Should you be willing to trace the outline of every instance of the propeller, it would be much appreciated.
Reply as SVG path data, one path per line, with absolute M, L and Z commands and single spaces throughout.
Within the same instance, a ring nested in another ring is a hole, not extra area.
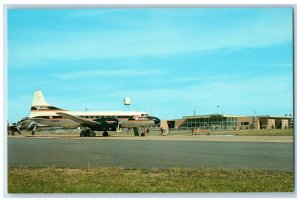
M 21 134 L 21 130 L 28 128 L 29 128 L 31 121 L 28 117 L 24 117 L 26 118 L 23 118 L 19 121 L 15 123 L 14 123 L 11 125 L 8 124 L 8 130 L 12 131 L 12 133 L 15 132 L 19 132 L 17 133 Z
M 21 130 L 20 130 L 19 126 L 15 125 L 17 126 L 15 128 L 18 133 L 21 134 Z
M 21 134 L 21 131 L 19 125 L 18 127 L 18 123 L 14 123 L 11 125 L 8 124 L 8 131 L 9 129 L 12 133 L 13 134 L 15 132 L 19 132 L 17 133 Z

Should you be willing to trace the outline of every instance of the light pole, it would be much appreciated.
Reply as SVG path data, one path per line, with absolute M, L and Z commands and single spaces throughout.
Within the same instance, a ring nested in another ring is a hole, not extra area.
M 253 118 L 253 128 L 256 129 L 256 118 L 255 117 L 256 111 L 253 111 L 253 115 L 254 113 Z
M 219 116 L 220 118 L 219 106 L 217 106 L 217 117 L 216 115 L 217 119 L 217 128 L 218 130 L 221 124 L 220 123 Z

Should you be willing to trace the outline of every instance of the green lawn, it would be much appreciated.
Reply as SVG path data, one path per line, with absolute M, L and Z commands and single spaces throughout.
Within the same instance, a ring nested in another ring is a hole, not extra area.
M 139 169 L 134 170 L 119 168 L 98 168 L 76 169 L 44 168 L 35 169 L 31 168 L 10 168 L 8 171 L 8 192 L 11 193 L 152 193 L 197 192 L 294 192 L 294 174 L 290 172 L 267 171 L 248 169 L 237 170 L 225 169 L 156 169 L 143 170 Z
M 259 130 L 244 130 L 226 131 L 214 131 L 211 133 L 218 135 L 218 134 L 223 135 L 233 135 L 250 136 L 293 136 L 293 129 L 285 129 L 287 130 L 276 129 L 270 130 L 263 129 Z

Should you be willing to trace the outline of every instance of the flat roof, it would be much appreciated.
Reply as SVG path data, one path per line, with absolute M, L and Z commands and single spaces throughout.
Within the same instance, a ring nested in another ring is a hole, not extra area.
M 218 116 L 221 117 L 245 117 L 247 116 L 238 115 L 222 114 L 209 114 L 207 115 L 198 115 L 186 116 L 182 117 L 185 119 L 190 118 L 209 118 Z
M 264 115 L 262 116 L 258 116 L 256 117 L 263 118 L 282 118 L 291 119 L 294 117 L 288 116 L 274 116 L 268 115 Z
M 218 116 L 219 117 L 237 117 L 235 118 L 244 117 L 253 117 L 253 116 L 236 115 L 232 114 L 209 114 L 207 115 L 195 115 L 187 116 L 183 116 L 183 119 L 187 119 L 204 118 L 209 118 Z M 291 119 L 294 117 L 286 116 L 277 116 L 267 115 L 264 115 L 260 116 L 256 116 L 254 117 L 262 118 L 280 118 Z

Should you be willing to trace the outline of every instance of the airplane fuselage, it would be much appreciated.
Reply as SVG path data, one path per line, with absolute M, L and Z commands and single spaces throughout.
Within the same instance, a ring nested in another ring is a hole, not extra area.
M 94 120 L 99 118 L 108 117 L 113 117 L 117 118 L 121 120 L 127 120 L 131 117 L 138 117 L 143 116 L 147 113 L 143 112 L 127 111 L 68 111 L 64 110 L 50 111 L 36 110 L 36 112 L 32 111 L 30 119 L 37 122 L 38 123 L 48 126 L 55 127 L 80 127 L 80 123 L 77 122 L 61 116 L 55 113 L 60 112 L 65 112 L 72 115 L 91 120 Z
M 103 137 L 108 135 L 107 131 L 115 130 L 118 128 L 133 128 L 136 130 L 139 128 L 144 128 L 152 126 L 159 124 L 160 120 L 155 117 L 150 117 L 146 112 L 130 111 L 72 111 L 61 109 L 47 103 L 45 100 L 41 91 L 36 91 L 34 94 L 29 117 L 30 120 L 45 126 L 56 127 L 73 128 L 80 127 L 89 128 L 82 131 L 81 136 L 93 136 L 95 135 L 94 131 L 104 131 Z M 34 131 L 37 125 L 36 125 L 33 131 Z
M 80 127 L 80 124 L 72 120 L 67 119 L 63 118 L 31 118 L 31 120 L 40 124 L 51 127 L 56 127 L 71 128 L 75 128 Z
M 123 120 L 125 121 L 120 121 L 120 127 L 125 128 L 141 127 L 148 127 L 156 125 L 154 124 L 156 123 L 152 120 Z

